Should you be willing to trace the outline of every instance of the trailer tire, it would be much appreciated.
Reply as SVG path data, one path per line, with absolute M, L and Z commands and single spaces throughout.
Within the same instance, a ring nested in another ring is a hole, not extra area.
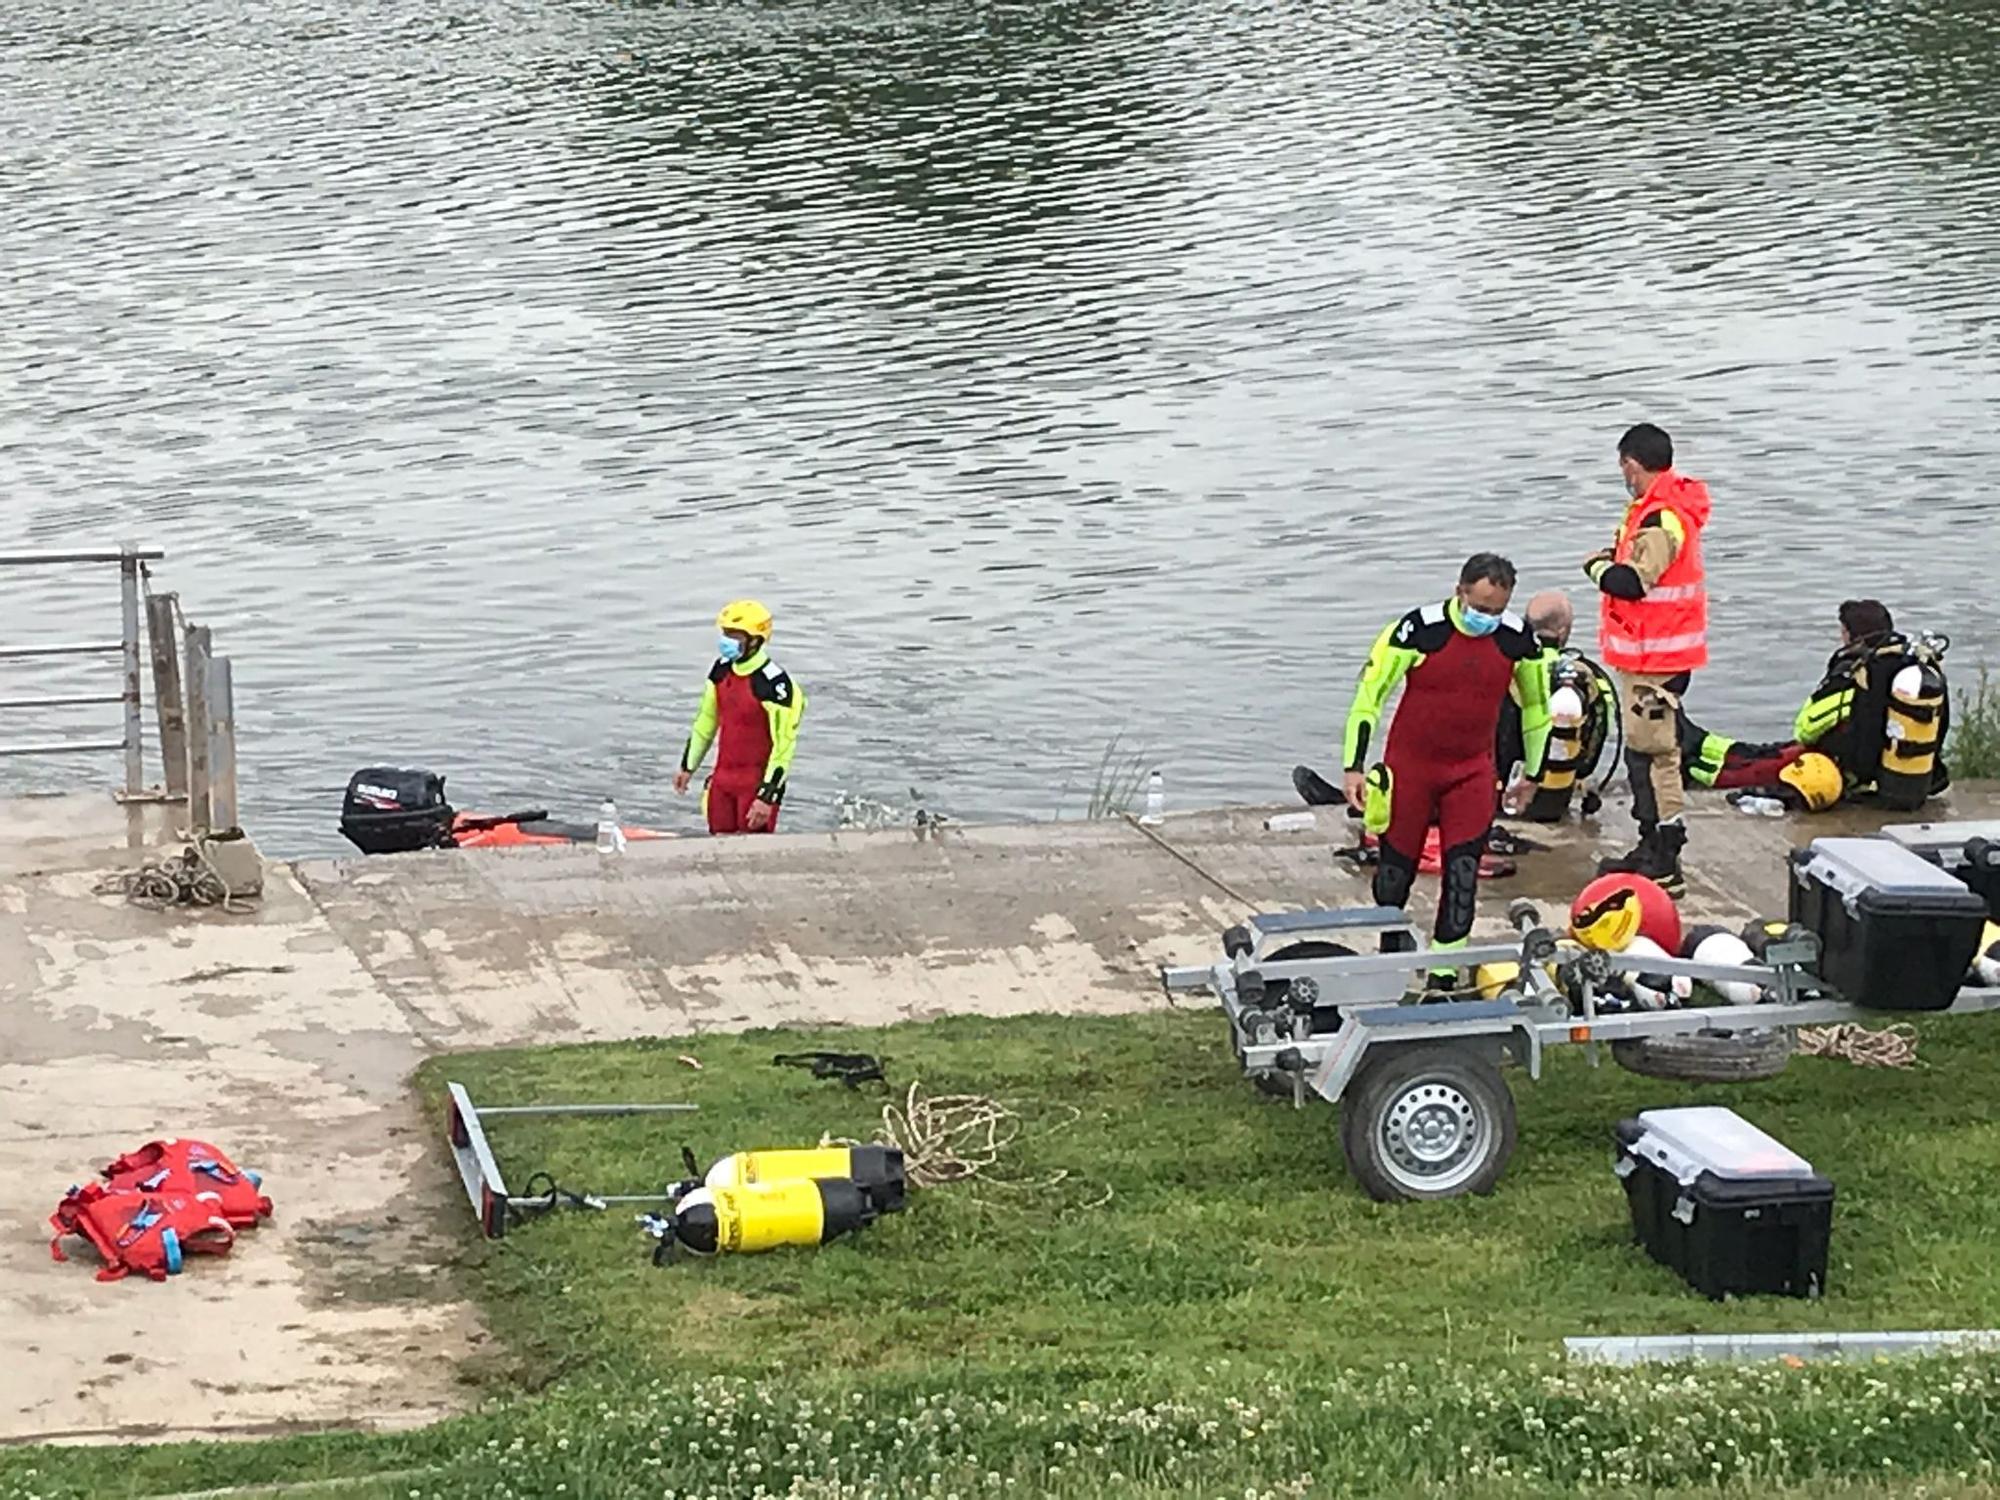
M 1286 945 L 1267 955 L 1266 961 L 1288 961 L 1301 959 L 1354 956 L 1354 950 L 1342 944 L 1319 940 L 1307 940 Z M 1265 1094 L 1288 1101 L 1294 1100 L 1294 1089 L 1290 1076 L 1279 1071 L 1261 1071 L 1252 1075 L 1254 1086 Z M 1280 993 L 1274 985 L 1273 992 Z
M 1351 1172 L 1369 1196 L 1379 1201 L 1412 1201 L 1491 1193 L 1507 1166 L 1516 1144 L 1516 1102 L 1495 1060 L 1472 1047 L 1449 1043 L 1420 1043 L 1386 1049 L 1366 1062 L 1341 1101 L 1341 1141 Z
M 1758 1081 L 1778 1076 L 1784 1071 L 1796 1049 L 1795 1033 L 1787 1027 L 1621 1040 L 1612 1043 L 1613 1060 L 1628 1071 L 1651 1078 L 1677 1081 L 1726 1083 Z

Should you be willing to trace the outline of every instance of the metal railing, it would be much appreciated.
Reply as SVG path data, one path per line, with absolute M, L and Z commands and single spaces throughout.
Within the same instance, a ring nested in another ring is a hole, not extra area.
M 31 644 L 0 640 L 0 661 L 114 655 L 120 658 L 123 691 L 0 698 L 0 716 L 72 707 L 119 705 L 123 712 L 120 738 L 0 742 L 0 758 L 123 752 L 124 776 L 119 800 L 127 805 L 137 841 L 143 804 L 168 803 L 186 806 L 189 835 L 237 827 L 232 668 L 228 658 L 214 656 L 209 629 L 182 622 L 175 593 L 152 594 L 147 564 L 163 559 L 164 552 L 127 543 L 115 550 L 0 553 L 0 570 L 116 564 L 119 572 L 121 635 L 117 641 Z M 142 616 L 151 668 L 164 785 L 146 785 L 142 691 Z

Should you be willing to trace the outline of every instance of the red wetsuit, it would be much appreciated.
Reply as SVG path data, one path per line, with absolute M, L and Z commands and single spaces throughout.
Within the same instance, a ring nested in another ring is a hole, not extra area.
M 1502 706 L 1518 678 L 1523 690 L 1524 767 L 1528 776 L 1539 774 L 1547 740 L 1547 677 L 1533 633 L 1511 612 L 1491 635 L 1470 636 L 1455 624 L 1448 604 L 1411 610 L 1378 638 L 1363 678 L 1347 734 L 1347 768 L 1362 770 L 1376 717 L 1399 681 L 1404 687 L 1382 755 L 1392 779 L 1390 823 L 1383 834 L 1375 888 L 1377 902 L 1400 907 L 1406 903 L 1430 826 L 1437 826 L 1444 873 L 1435 936 L 1443 946 L 1462 942 L 1472 927 L 1478 868 L 1495 810 L 1495 745 Z
M 707 794 L 707 818 L 711 834 L 746 832 L 748 811 L 758 797 L 772 749 L 772 732 L 765 706 L 754 687 L 755 675 L 739 675 L 725 668 L 711 677 L 715 687 L 718 734 L 716 759 Z M 768 829 L 775 830 L 778 816 L 775 807 Z
M 751 833 L 747 818 L 754 803 L 761 801 L 773 808 L 770 820 L 760 831 L 775 831 L 778 809 L 785 794 L 792 750 L 805 704 L 805 694 L 761 649 L 746 663 L 734 664 L 718 660 L 711 669 L 703 700 L 682 756 L 681 769 L 693 774 L 713 743 L 716 758 L 706 792 L 706 815 L 711 834 Z

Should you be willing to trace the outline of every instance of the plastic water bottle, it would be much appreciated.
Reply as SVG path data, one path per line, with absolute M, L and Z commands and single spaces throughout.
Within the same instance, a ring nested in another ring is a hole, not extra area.
M 1308 811 L 1276 813 L 1265 818 L 1264 826 L 1267 831 L 1284 833 L 1311 832 L 1317 827 L 1313 812 Z
M 1164 788 L 1162 771 L 1156 767 L 1151 773 L 1148 781 L 1145 812 L 1139 821 L 1147 825 L 1156 825 L 1164 822 Z
M 606 798 L 601 805 L 599 818 L 596 829 L 596 847 L 599 854 L 610 855 L 621 853 L 625 844 L 614 799 Z
M 1764 796 L 1749 795 L 1738 798 L 1735 803 L 1738 810 L 1743 813 L 1767 817 L 1782 817 L 1786 815 L 1787 810 L 1783 802 L 1775 798 Z

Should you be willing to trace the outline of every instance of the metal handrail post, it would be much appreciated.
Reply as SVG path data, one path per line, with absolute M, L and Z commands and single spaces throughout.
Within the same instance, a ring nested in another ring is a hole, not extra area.
M 139 549 L 135 541 L 121 544 L 120 573 L 123 679 L 123 729 L 126 797 L 135 799 L 144 789 L 144 762 L 141 690 Z M 144 842 L 144 810 L 134 801 L 127 801 L 128 843 L 135 848 Z

